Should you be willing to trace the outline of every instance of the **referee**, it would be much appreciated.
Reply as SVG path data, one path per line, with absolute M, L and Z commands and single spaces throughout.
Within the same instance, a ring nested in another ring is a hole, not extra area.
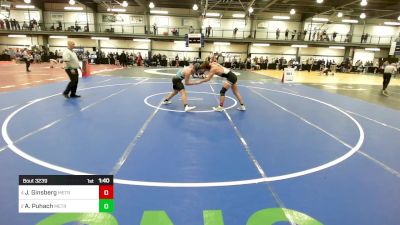
M 382 94 L 385 96 L 389 96 L 388 92 L 386 90 L 387 86 L 388 86 L 392 75 L 396 73 L 397 69 L 395 65 L 397 64 L 393 63 L 389 65 L 388 65 L 384 68 L 383 81 L 383 85 Z
M 72 41 L 68 41 L 68 46 L 67 50 L 64 51 L 63 56 L 63 60 L 65 64 L 65 70 L 70 80 L 64 92 L 63 91 L 63 96 L 68 99 L 71 98 L 77 98 L 81 97 L 80 95 L 76 95 L 76 93 L 78 85 L 78 77 L 79 61 L 77 56 L 75 52 L 73 52 L 73 48 L 75 47 L 75 43 Z

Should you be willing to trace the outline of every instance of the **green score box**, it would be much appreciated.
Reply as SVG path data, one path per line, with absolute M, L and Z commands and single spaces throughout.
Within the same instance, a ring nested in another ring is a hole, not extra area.
M 110 199 L 100 199 L 99 202 L 99 212 L 113 212 L 114 210 L 114 200 Z

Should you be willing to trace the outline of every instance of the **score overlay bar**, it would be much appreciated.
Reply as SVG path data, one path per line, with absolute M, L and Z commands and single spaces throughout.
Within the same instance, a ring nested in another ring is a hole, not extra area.
M 24 213 L 84 213 L 113 212 L 114 206 L 114 199 L 113 176 L 109 175 L 82 175 L 48 175 L 19 175 L 19 212 Z

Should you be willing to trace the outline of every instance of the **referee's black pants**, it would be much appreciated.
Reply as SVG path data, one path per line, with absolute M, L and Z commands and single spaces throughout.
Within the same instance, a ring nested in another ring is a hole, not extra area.
M 389 85 L 392 74 L 390 73 L 384 73 L 383 76 L 383 90 L 386 90 L 387 86 Z
M 69 77 L 70 81 L 67 86 L 63 94 L 67 94 L 71 93 L 71 97 L 72 96 L 76 95 L 76 93 L 78 85 L 78 78 L 79 74 L 78 73 L 78 69 L 67 69 L 65 70 Z

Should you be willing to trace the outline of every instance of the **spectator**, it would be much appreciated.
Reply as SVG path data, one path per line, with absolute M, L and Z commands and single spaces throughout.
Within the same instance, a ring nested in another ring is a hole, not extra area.
M 236 38 L 236 33 L 237 35 L 238 28 L 234 28 L 233 33 L 234 38 Z
M 296 37 L 297 31 L 295 30 L 293 30 L 291 34 L 292 36 L 291 35 L 291 40 L 294 40 L 295 35 Z
M 314 41 L 316 37 L 317 31 L 315 28 L 312 36 L 312 41 Z
M 367 32 L 364 36 L 364 43 L 367 43 L 369 35 Z
M 285 40 L 288 40 L 289 30 L 290 29 L 286 29 L 285 34 Z
M 345 42 L 350 42 L 351 35 L 350 32 L 346 34 Z
M 281 29 L 277 28 L 276 33 L 276 40 L 278 40 L 280 35 L 280 30 Z
M 25 49 L 24 53 L 23 51 L 23 58 L 25 62 L 26 66 L 26 72 L 31 72 L 30 67 L 31 63 L 33 59 L 32 54 L 29 50 L 28 52 L 28 49 Z
M 335 30 L 332 35 L 332 41 L 335 41 L 333 42 L 337 41 L 335 40 L 337 36 L 337 32 Z
M 206 29 L 206 34 L 208 38 L 210 36 L 212 27 L 209 25 Z
M 178 53 L 175 58 L 175 66 L 178 67 L 179 67 L 179 58 Z
M 191 25 L 189 28 L 189 33 L 192 33 L 190 34 L 194 33 L 194 29 Z
M 303 40 L 305 40 L 306 39 L 307 31 L 308 30 L 304 29 L 303 34 Z
M 156 35 L 157 35 L 157 25 L 155 22 L 153 25 L 153 34 Z

